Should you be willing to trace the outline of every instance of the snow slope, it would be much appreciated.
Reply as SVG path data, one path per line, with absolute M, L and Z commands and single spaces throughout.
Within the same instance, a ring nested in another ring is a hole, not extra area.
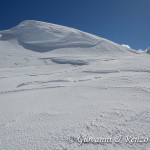
M 0 111 L 0 150 L 84 150 L 100 150 L 149 150 L 150 145 L 150 141 L 141 143 L 133 143 L 124 139 L 128 137 L 139 138 L 150 138 L 150 129 L 149 125 L 150 121 L 150 62 L 148 53 L 140 53 L 133 50 L 110 41 L 78 30 L 58 25 L 36 21 L 24 21 L 14 28 L 0 32 Z M 85 138 L 99 138 L 113 138 L 111 143 L 96 143 L 86 140 L 86 144 L 82 140 Z M 122 136 L 122 141 L 118 143 L 114 141 L 118 136 Z
M 122 52 L 127 53 L 127 51 L 131 50 L 128 48 L 124 48 L 124 47 L 107 40 L 87 33 L 71 28 L 53 24 L 49 23 L 39 22 L 41 21 L 36 21 L 28 20 L 30 21 L 25 21 L 21 23 L 17 26 L 9 30 L 3 31 L 0 32 L 1 36 L 1 40 L 6 41 L 13 39 L 16 39 L 18 43 L 24 47 L 24 48 L 32 50 L 38 52 L 46 52 L 61 48 L 90 48 L 94 47 L 94 48 L 93 52 L 96 48 L 99 52 L 103 51 L 103 53 L 111 53 Z

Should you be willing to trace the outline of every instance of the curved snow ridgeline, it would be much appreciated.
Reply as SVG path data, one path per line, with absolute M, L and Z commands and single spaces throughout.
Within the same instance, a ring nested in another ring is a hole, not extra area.
M 36 21 L 26 21 L 9 30 L 0 31 L 0 150 L 150 150 L 150 55 L 146 54 L 150 52 L 149 47 L 146 52 L 135 52 L 126 46 L 122 46 L 110 41 L 78 30 L 62 26 Z
M 65 48 L 94 48 L 94 50 L 99 51 L 105 53 L 107 53 L 111 51 L 113 53 L 122 52 L 133 51 L 130 49 L 122 46 L 105 39 L 98 37 L 94 35 L 77 30 L 72 28 L 66 27 L 59 25 L 37 21 L 32 20 L 28 20 L 21 23 L 19 25 L 8 30 L 0 31 L 1 36 L 0 39 L 2 41 L 8 41 L 14 39 L 16 39 L 20 45 L 27 49 L 38 52 L 46 52 L 51 51 L 56 49 Z

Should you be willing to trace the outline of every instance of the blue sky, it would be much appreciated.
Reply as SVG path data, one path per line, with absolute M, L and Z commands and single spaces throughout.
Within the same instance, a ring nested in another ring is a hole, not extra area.
M 125 44 L 129 45 L 132 49 L 145 49 L 150 46 L 150 0 L 0 0 L 0 30 L 8 29 L 18 24 L 24 20 L 36 20 L 54 23 L 71 27 L 78 29 L 103 37 L 120 44 Z

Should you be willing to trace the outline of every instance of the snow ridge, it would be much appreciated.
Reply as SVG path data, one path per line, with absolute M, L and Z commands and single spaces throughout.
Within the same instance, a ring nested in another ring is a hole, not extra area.
M 67 48 L 82 48 L 80 49 L 95 48 L 93 49 L 101 52 L 99 53 L 112 53 L 125 52 L 123 53 L 133 52 L 130 48 L 126 48 L 122 46 L 110 41 L 88 33 L 75 29 L 59 25 L 55 25 L 55 24 L 31 20 L 26 20 L 28 21 L 24 21 L 17 26 L 5 31 L 0 31 L 1 36 L 0 40 L 4 41 L 8 41 L 12 39 L 17 39 L 18 43 L 26 49 L 38 52 L 47 52 L 58 49 Z

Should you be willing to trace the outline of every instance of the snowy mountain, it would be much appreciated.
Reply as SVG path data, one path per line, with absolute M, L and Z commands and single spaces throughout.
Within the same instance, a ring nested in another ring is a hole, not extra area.
M 150 119 L 150 69 L 149 56 L 146 52 L 142 53 L 131 49 L 126 45 L 120 45 L 106 39 L 71 28 L 44 22 L 28 20 L 21 23 L 17 26 L 5 31 L 0 31 L 0 150 L 38 150 L 81 150 L 85 149 L 90 150 L 111 150 L 147 150 L 150 146 L 150 129 L 149 125 Z M 118 137 L 122 138 L 117 142 Z
M 49 23 L 39 22 L 41 21 L 36 21 L 28 20 L 30 21 L 25 21 L 21 23 L 17 26 L 9 30 L 2 31 L 0 32 L 2 41 L 6 41 L 14 39 L 16 39 L 19 45 L 23 46 L 24 48 L 38 52 L 46 52 L 62 48 L 92 48 L 97 49 L 100 54 L 102 50 L 104 54 L 105 53 L 116 53 L 122 52 L 126 53 L 126 52 L 131 50 L 128 48 L 125 49 L 124 47 L 107 40 L 87 33 L 71 28 L 66 27 Z M 114 51 L 115 48 L 115 52 Z
M 138 53 L 131 49 L 102 38 L 75 29 L 62 26 L 49 23 L 46 23 L 38 21 L 28 20 L 30 21 L 25 21 L 21 23 L 17 26 L 8 30 L 0 31 L 1 38 L 0 39 L 0 50 L 1 48 L 0 55 L 2 61 L 1 66 L 7 67 L 29 66 L 33 65 L 42 64 L 48 59 L 44 57 L 50 56 L 49 60 L 53 57 L 57 57 L 61 56 L 61 58 L 66 57 L 78 57 L 82 55 L 85 56 L 105 56 L 103 55 L 110 56 L 127 56 L 133 53 Z M 85 59 L 85 57 L 83 57 L 78 61 L 84 62 L 84 59 L 86 64 L 90 61 Z M 58 61 L 58 59 L 54 60 L 55 58 L 51 59 L 54 61 Z M 39 54 L 41 53 L 47 53 L 45 54 Z M 11 55 L 11 60 L 10 58 Z

